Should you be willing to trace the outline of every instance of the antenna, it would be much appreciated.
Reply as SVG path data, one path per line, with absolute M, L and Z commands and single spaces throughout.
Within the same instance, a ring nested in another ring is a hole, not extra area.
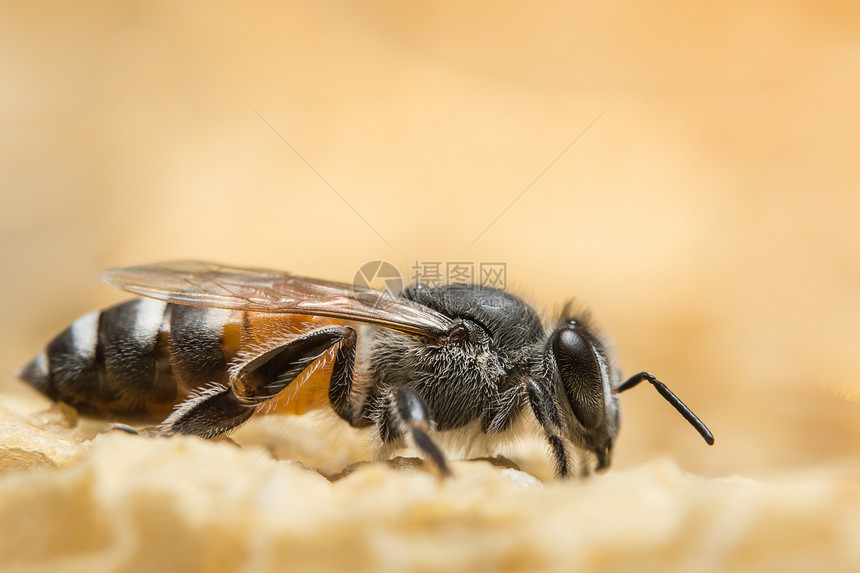
M 714 436 L 704 423 L 665 385 L 648 372 L 640 372 L 630 378 L 615 389 L 614 392 L 619 393 L 634 387 L 644 380 L 650 382 L 659 393 L 697 430 L 706 442 L 710 445 L 714 445 Z

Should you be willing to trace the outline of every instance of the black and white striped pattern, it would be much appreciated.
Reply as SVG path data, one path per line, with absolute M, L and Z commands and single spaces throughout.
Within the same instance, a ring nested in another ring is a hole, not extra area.
M 195 389 L 214 382 L 226 382 L 228 360 L 222 348 L 224 328 L 237 312 L 172 304 L 140 297 L 102 311 L 94 311 L 81 317 L 49 343 L 45 350 L 19 372 L 18 376 L 52 399 L 66 402 L 86 413 L 102 415 L 132 415 L 145 417 L 155 404 L 171 406 Z

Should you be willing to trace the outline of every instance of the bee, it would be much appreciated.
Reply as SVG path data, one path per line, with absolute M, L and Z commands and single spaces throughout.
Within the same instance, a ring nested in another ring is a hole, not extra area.
M 712 445 L 714 436 L 692 411 L 653 375 L 643 371 L 622 382 L 610 344 L 590 326 L 588 316 L 566 307 L 555 324 L 546 327 L 532 307 L 506 290 L 470 285 L 411 285 L 397 298 L 343 283 L 299 277 L 285 272 L 225 266 L 206 262 L 182 261 L 107 270 L 103 280 L 140 297 L 79 318 L 18 373 L 19 377 L 51 399 L 67 403 L 87 415 L 116 420 L 154 421 L 158 435 L 190 434 L 212 439 L 237 427 L 257 412 L 270 410 L 300 413 L 325 406 L 353 427 L 375 427 L 383 448 L 390 450 L 414 444 L 444 476 L 451 474 L 445 456 L 434 439 L 434 433 L 457 429 L 463 440 L 509 433 L 517 420 L 530 411 L 545 436 L 558 477 L 574 476 L 574 461 L 580 453 L 599 471 L 609 467 L 619 427 L 619 394 L 646 380 Z

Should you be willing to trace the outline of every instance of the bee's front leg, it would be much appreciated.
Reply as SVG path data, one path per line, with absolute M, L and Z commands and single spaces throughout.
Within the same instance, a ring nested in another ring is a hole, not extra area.
M 353 334 L 354 330 L 348 327 L 331 326 L 304 334 L 258 356 L 242 366 L 231 378 L 229 385 L 213 384 L 197 392 L 178 405 L 174 411 L 159 427 L 164 434 L 190 434 L 211 438 L 233 429 L 247 420 L 260 405 L 273 398 L 297 378 L 302 371 L 336 344 Z
M 548 390 L 537 380 L 533 378 L 527 378 L 523 383 L 523 390 L 528 400 L 536 419 L 543 429 L 551 449 L 555 464 L 557 476 L 561 478 L 572 477 L 574 470 L 570 453 L 570 443 L 565 437 L 563 417 L 558 405 Z

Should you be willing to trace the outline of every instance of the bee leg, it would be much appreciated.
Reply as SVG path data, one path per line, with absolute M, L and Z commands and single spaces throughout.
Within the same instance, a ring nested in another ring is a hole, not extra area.
M 258 406 L 274 397 L 289 385 L 307 367 L 332 347 L 354 331 L 347 327 L 326 327 L 300 336 L 278 347 L 263 353 L 243 365 L 231 378 L 230 385 L 214 384 L 196 393 L 178 405 L 176 409 L 161 425 L 162 431 L 168 434 L 191 434 L 211 438 L 233 429 L 247 420 L 256 410 Z
M 389 394 L 388 407 L 383 410 L 383 414 L 380 420 L 380 434 L 385 442 L 392 442 L 405 435 L 410 435 L 416 446 L 426 454 L 437 468 L 443 477 L 449 477 L 451 473 L 443 453 L 433 441 L 429 434 L 431 427 L 430 417 L 425 404 L 418 394 L 412 389 L 405 387 L 398 387 Z
M 351 398 L 351 394 L 354 377 L 354 367 L 356 352 L 356 345 L 357 335 L 354 329 L 348 328 L 348 333 L 340 343 L 334 358 L 328 396 L 330 404 L 337 415 L 354 427 L 361 427 L 369 424 L 369 420 L 362 416 L 356 416 Z
M 261 404 L 273 398 L 283 390 L 310 365 L 335 345 L 355 333 L 352 328 L 340 326 L 330 326 L 304 334 L 279 347 L 264 353 L 242 366 L 234 376 L 233 389 L 241 400 L 247 404 Z
M 553 399 L 549 391 L 536 379 L 528 378 L 524 383 L 524 389 L 533 412 L 538 422 L 543 428 L 550 446 L 556 467 L 556 472 L 559 478 L 573 477 L 573 465 L 568 446 L 569 441 L 564 437 L 562 415 L 557 404 Z
M 118 423 L 114 423 L 109 426 L 108 431 L 119 431 L 127 433 L 133 435 L 141 435 L 141 432 L 137 429 L 133 427 L 126 424 Z
M 238 426 L 247 420 L 255 411 L 257 405 L 249 405 L 241 401 L 230 386 L 219 384 L 213 384 L 196 392 L 176 407 L 171 415 L 162 422 L 160 426 L 162 434 L 170 435 L 175 434 L 187 434 L 200 436 L 206 438 L 212 438 L 224 433 Z

